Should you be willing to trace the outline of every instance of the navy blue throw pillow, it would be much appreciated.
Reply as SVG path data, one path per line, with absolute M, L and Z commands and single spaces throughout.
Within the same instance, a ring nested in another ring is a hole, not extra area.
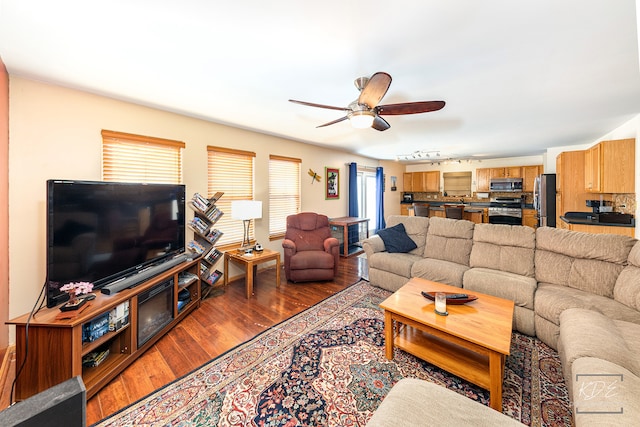
M 387 251 L 391 253 L 405 253 L 417 248 L 416 243 L 407 235 L 404 224 L 400 223 L 394 226 L 377 231 L 379 236 L 380 236 L 384 243 Z

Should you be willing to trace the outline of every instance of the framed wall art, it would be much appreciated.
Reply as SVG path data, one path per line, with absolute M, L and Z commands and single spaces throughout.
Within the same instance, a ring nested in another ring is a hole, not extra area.
M 325 199 L 339 199 L 339 169 L 333 168 L 325 167 L 326 185 L 326 192 Z

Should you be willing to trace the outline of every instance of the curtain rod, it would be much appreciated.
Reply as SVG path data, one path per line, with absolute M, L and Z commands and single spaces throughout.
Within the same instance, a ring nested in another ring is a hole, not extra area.
M 358 168 L 361 169 L 366 169 L 377 170 L 377 166 L 372 166 L 357 164 L 359 163 L 355 162 L 356 163 Z M 350 163 L 345 163 L 346 166 L 350 166 L 352 164 Z

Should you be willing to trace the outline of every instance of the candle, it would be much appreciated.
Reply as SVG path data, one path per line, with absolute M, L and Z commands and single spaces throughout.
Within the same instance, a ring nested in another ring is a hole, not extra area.
M 435 296 L 435 309 L 438 314 L 444 314 L 447 312 L 446 307 L 446 295 L 445 293 L 438 292 Z

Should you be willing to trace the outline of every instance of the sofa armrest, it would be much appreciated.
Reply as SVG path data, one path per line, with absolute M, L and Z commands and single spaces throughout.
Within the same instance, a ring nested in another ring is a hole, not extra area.
M 367 257 L 370 257 L 372 254 L 385 251 L 386 249 L 384 242 L 379 235 L 374 235 L 362 241 L 362 246 L 364 250 Z

